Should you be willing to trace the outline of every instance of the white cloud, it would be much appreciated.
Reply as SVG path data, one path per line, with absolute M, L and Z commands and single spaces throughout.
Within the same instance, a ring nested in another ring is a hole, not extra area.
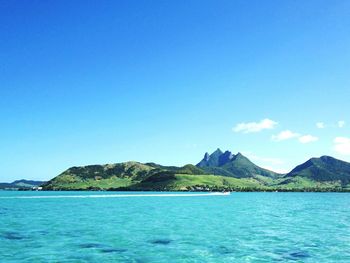
M 346 122 L 343 120 L 338 121 L 336 124 L 327 125 L 327 127 L 329 127 L 336 128 L 334 127 L 343 128 L 345 126 Z M 326 128 L 326 124 L 323 122 L 317 122 L 316 125 L 317 128 L 322 129 Z
M 298 138 L 299 142 L 304 144 L 307 143 L 314 142 L 318 140 L 318 137 L 317 137 L 310 135 L 304 135 L 302 136 L 301 136 Z
M 325 124 L 322 122 L 317 122 L 316 125 L 317 128 L 321 129 L 325 128 Z
M 250 133 L 259 132 L 265 129 L 273 129 L 278 123 L 274 121 L 267 118 L 260 121 L 261 122 L 256 122 L 240 123 L 236 125 L 233 129 L 234 132 Z
M 304 143 L 303 144 L 317 141 L 319 138 L 315 136 L 309 135 L 302 135 L 298 133 L 290 131 L 291 130 L 285 130 L 283 131 L 282 131 L 278 134 L 271 137 L 272 140 L 278 142 L 295 138 L 297 138 L 300 143 Z
M 338 153 L 345 155 L 350 155 L 350 138 L 342 137 L 336 137 L 334 140 L 334 150 Z
M 276 135 L 271 136 L 272 140 L 277 141 L 281 141 L 290 139 L 295 138 L 300 136 L 300 134 L 293 132 L 289 130 L 286 130 L 282 131 L 278 134 Z
M 343 121 L 338 121 L 338 127 L 341 128 L 345 126 L 345 121 L 341 120 Z

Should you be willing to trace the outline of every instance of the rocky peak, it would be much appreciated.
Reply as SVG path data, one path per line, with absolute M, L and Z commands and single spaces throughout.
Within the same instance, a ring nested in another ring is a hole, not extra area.
M 222 155 L 223 153 L 220 148 L 217 148 L 211 155 L 211 156 Z
M 205 153 L 204 158 L 196 165 L 199 167 L 216 167 L 224 165 L 234 159 L 235 155 L 233 154 L 229 151 L 222 152 L 220 148 L 217 148 L 214 152 L 209 155 L 208 153 Z
M 219 166 L 221 166 L 232 160 L 234 156 L 230 151 L 225 151 L 224 153 L 220 155 L 219 160 Z
M 208 161 L 210 157 L 209 153 L 207 151 L 204 156 L 203 160 Z

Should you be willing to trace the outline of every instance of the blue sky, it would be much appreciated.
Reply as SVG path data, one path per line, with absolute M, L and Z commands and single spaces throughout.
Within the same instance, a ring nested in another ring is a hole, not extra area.
M 198 162 L 206 151 L 212 152 L 218 147 L 244 153 L 259 165 L 279 171 L 287 171 L 312 156 L 331 155 L 350 162 L 350 1 L 189 1 L 0 1 L 0 156 L 1 162 L 0 181 L 9 181 L 20 178 L 49 179 L 71 166 L 132 160 L 178 165 Z

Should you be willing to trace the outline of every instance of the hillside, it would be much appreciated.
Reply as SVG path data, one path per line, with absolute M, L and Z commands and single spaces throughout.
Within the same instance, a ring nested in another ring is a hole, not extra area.
M 196 166 L 189 164 L 181 167 L 171 166 L 164 166 L 154 163 L 148 163 L 130 162 L 100 165 L 92 165 L 70 168 L 43 185 L 44 190 L 115 190 L 184 191 L 192 190 L 209 191 L 229 190 L 234 191 L 344 191 L 350 190 L 350 164 L 325 155 L 319 158 L 313 158 L 293 169 L 290 173 L 283 175 L 267 170 L 256 165 L 240 153 L 235 155 L 228 151 L 223 152 L 219 149 L 210 155 L 206 153 L 203 159 Z
M 67 190 L 104 189 L 115 189 L 133 187 L 136 185 L 140 188 L 140 184 L 144 183 L 148 186 L 150 182 L 155 181 L 163 182 L 170 178 L 175 178 L 175 174 L 181 177 L 182 174 L 193 175 L 204 175 L 205 171 L 193 165 L 186 165 L 182 167 L 168 166 L 164 166 L 153 163 L 148 163 L 144 164 L 137 162 L 127 162 L 122 163 L 99 165 L 93 165 L 78 167 L 74 167 L 70 168 L 51 180 L 44 184 L 44 189 L 49 190 Z
M 350 181 L 350 163 L 336 159 L 332 157 L 328 156 L 323 156 L 319 158 L 312 158 L 300 165 L 296 167 L 289 173 L 284 177 L 290 180 L 294 178 L 299 177 L 311 180 L 318 182 L 331 182 L 329 181 L 337 182 L 343 186 L 349 185 Z

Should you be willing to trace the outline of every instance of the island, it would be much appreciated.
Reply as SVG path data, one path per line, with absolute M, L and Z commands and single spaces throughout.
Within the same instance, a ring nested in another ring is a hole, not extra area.
M 324 156 L 317 158 L 312 158 L 299 165 L 286 174 L 278 173 L 259 167 L 241 153 L 233 154 L 229 151 L 222 151 L 218 149 L 211 154 L 206 153 L 201 161 L 197 165 L 188 164 L 181 167 L 160 165 L 155 163 L 142 163 L 133 161 L 121 163 L 98 165 L 91 165 L 76 167 L 71 167 L 57 176 L 41 185 L 43 190 L 97 190 L 120 191 L 296 191 L 325 192 L 329 191 L 340 192 L 350 192 L 350 163 L 328 156 Z

